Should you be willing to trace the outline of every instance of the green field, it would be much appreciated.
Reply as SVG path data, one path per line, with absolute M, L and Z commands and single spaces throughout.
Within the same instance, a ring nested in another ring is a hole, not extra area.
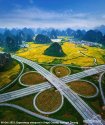
M 60 93 L 53 88 L 46 90 L 42 92 L 39 94 L 38 95 L 36 98 L 35 102 L 37 107 L 40 111 L 47 112 L 52 112 L 58 109 L 60 106 L 62 102 L 62 98 Z
M 70 88 L 78 94 L 85 96 L 93 96 L 96 92 L 96 88 L 91 84 L 85 81 L 74 81 L 72 82 L 67 84 Z
M 51 72 L 53 73 L 58 77 L 63 77 L 67 75 L 71 74 L 71 70 L 67 67 L 62 65 L 57 65 L 51 68 Z
M 29 71 L 31 72 L 28 72 L 23 75 L 22 76 L 20 80 L 23 85 L 33 85 L 45 82 L 47 81 L 43 76 L 36 72 L 35 72 Z

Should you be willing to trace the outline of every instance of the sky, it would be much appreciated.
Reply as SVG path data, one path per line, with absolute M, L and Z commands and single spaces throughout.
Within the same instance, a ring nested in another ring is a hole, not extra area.
M 105 0 L 0 0 L 0 27 L 3 28 L 21 28 L 25 27 L 36 28 L 55 28 L 64 29 L 70 27 L 68 28 L 77 29 L 90 29 L 101 25 L 105 25 Z

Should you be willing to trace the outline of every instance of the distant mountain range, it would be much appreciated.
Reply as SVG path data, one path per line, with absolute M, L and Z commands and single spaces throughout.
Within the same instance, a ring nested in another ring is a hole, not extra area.
M 73 39 L 73 40 L 77 41 L 75 40 L 79 41 L 83 40 L 91 42 L 99 43 L 105 45 L 105 27 L 104 25 L 100 25 L 102 26 L 97 27 L 92 30 L 87 30 L 89 31 L 83 30 L 74 30 L 70 28 L 68 28 L 64 30 L 55 29 L 51 28 L 47 29 L 36 29 L 36 30 L 29 28 L 18 29 L 14 28 L 12 29 L 0 28 L 0 46 L 4 48 L 5 48 L 6 51 L 15 51 L 19 48 L 23 41 L 25 42 L 29 42 L 31 41 L 42 44 L 50 43 L 51 41 L 51 39 L 57 39 L 58 36 L 72 37 Z
M 100 31 L 104 34 L 105 34 L 105 25 L 102 25 L 97 27 L 94 29 Z

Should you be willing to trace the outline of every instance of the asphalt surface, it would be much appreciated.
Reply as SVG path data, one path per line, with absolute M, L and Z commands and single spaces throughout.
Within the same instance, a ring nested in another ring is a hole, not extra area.
M 61 92 L 62 96 L 63 94 L 67 99 L 75 108 L 80 114 L 83 118 L 85 120 L 87 120 L 88 124 L 91 125 L 105 125 L 105 121 L 92 110 L 80 97 L 65 84 L 64 83 L 64 82 L 48 71 L 36 63 L 27 59 L 13 55 L 12 56 L 13 58 L 18 60 L 22 62 L 27 64 L 32 67 L 36 70 L 43 76 L 55 87 L 56 87 L 57 90 Z M 105 65 L 101 65 L 103 66 L 99 66 L 89 70 L 87 70 L 83 72 L 79 73 L 79 78 L 81 75 L 85 77 L 87 76 L 90 76 L 94 74 L 96 74 L 105 70 Z M 23 94 L 26 92 L 21 93 Z M 77 76 L 76 80 L 78 78 Z
M 1 105 L 0 103 L 0 107 L 4 106 L 7 107 L 11 107 L 17 109 L 30 115 L 38 118 L 46 121 L 50 121 L 52 123 L 57 123 L 58 124 L 59 123 L 65 125 L 74 125 L 72 122 L 70 123 L 60 120 L 56 119 L 43 116 L 31 111 L 24 108 L 20 106 L 13 104 L 6 103 L 2 103 Z M 37 122 L 36 121 L 36 123 L 37 123 Z
M 99 81 L 99 85 L 101 96 L 103 101 L 104 107 L 105 105 L 105 98 L 102 87 L 102 78 L 105 73 L 104 71 L 102 74 L 101 72 L 101 74 L 98 81 Z

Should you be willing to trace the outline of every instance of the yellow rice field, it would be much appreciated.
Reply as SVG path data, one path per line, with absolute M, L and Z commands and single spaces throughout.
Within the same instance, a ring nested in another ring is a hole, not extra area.
M 13 81 L 16 77 L 20 71 L 20 66 L 21 65 L 17 64 L 10 69 L 6 71 L 0 72 L 0 88 L 1 88 L 6 85 Z
M 62 46 L 62 48 L 64 52 L 67 55 L 64 57 L 57 57 L 47 56 L 43 54 L 44 52 L 50 45 L 44 44 L 36 44 L 32 42 L 28 42 L 29 46 L 28 48 L 22 48 L 18 51 L 17 52 L 16 54 L 19 56 L 21 56 L 29 59 L 34 61 L 38 61 L 40 63 L 50 63 L 56 59 L 62 59 L 62 63 L 65 64 L 74 64 L 80 66 L 93 66 L 94 64 L 94 58 L 96 58 L 98 64 L 104 64 L 105 62 L 105 61 L 102 56 L 105 55 L 105 49 L 101 49 L 101 48 L 85 46 L 86 49 L 85 49 L 74 44 L 75 43 L 65 42 Z M 85 55 L 81 54 L 80 51 L 81 51 L 85 54 L 87 55 Z

